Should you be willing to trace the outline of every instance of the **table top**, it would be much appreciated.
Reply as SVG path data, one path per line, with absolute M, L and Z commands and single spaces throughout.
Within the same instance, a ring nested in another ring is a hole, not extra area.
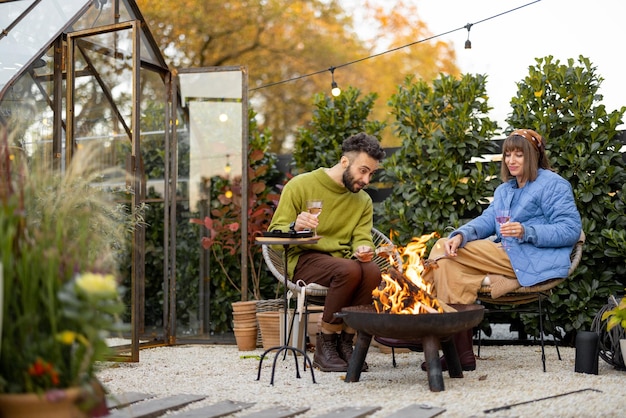
M 259 245 L 292 245 L 313 244 L 317 243 L 323 236 L 317 236 L 302 238 L 294 238 L 290 237 L 286 238 L 276 237 L 264 237 L 260 236 L 255 238 L 256 243 Z

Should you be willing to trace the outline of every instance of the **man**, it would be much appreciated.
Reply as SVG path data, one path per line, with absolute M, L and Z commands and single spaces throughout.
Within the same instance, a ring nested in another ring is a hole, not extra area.
M 370 181 L 385 153 L 377 139 L 363 132 L 347 138 L 342 145 L 342 155 L 339 162 L 331 168 L 319 168 L 311 172 L 298 175 L 286 184 L 268 230 L 296 231 L 315 230 L 322 237 L 316 244 L 291 247 L 289 258 L 289 275 L 294 280 L 301 280 L 308 284 L 316 283 L 329 288 L 325 301 L 320 332 L 317 337 L 313 365 L 323 371 L 345 372 L 352 354 L 355 331 L 344 324 L 342 319 L 333 317 L 335 313 L 348 306 L 372 304 L 372 290 L 378 286 L 381 280 L 380 268 L 373 262 L 374 248 L 371 233 L 373 222 L 373 205 L 370 197 L 363 189 Z M 307 212 L 306 201 L 323 200 L 322 212 L 317 216 Z

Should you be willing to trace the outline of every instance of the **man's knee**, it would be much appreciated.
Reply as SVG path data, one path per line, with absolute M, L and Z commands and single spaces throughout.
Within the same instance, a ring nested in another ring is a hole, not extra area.
M 336 274 L 343 277 L 353 279 L 361 276 L 361 270 L 359 266 L 357 261 L 351 260 L 346 260 L 350 262 L 344 262 L 337 266 Z

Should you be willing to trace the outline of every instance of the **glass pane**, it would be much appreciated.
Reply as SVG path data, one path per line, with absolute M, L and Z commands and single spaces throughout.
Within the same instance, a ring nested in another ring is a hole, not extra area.
M 119 11 L 113 7 L 113 1 L 108 1 L 103 5 L 90 8 L 73 26 L 73 30 L 80 30 L 119 23 L 127 22 L 138 18 L 132 11 L 128 1 L 124 0 L 119 1 Z M 153 49 L 148 42 L 143 30 L 141 32 L 140 53 L 141 59 L 156 65 L 161 66 L 160 51 Z
M 75 139 L 77 144 L 96 141 L 101 143 L 105 149 L 110 151 L 116 147 L 109 147 L 113 141 L 120 141 L 130 142 L 132 102 L 132 54 L 126 50 L 132 32 L 128 30 L 104 34 L 81 39 L 77 41 L 74 102 L 75 106 Z M 105 45 L 116 45 L 116 49 L 110 49 Z M 109 165 L 117 165 L 112 159 Z
M 227 71 L 195 70 L 179 73 L 179 82 L 185 116 L 181 118 L 185 123 L 177 126 L 179 182 L 177 232 L 177 301 L 177 336 L 192 336 L 199 337 L 226 331 L 231 325 L 226 316 L 222 304 L 227 300 L 231 300 L 239 287 L 242 271 L 239 251 L 224 244 L 223 251 L 204 251 L 201 245 L 201 237 L 210 235 L 209 231 L 195 224 L 191 224 L 186 219 L 210 217 L 221 224 L 222 234 L 229 234 L 237 244 L 241 242 L 241 229 L 227 232 L 229 224 L 246 222 L 241 215 L 241 196 L 247 196 L 246 188 L 242 183 L 242 154 L 243 150 L 242 133 L 242 84 L 243 76 L 241 71 Z M 230 239 L 220 235 L 224 241 Z
M 12 28 L 8 32 L 5 37 L 0 39 L 0 89 L 24 67 L 30 60 L 35 58 L 66 26 L 82 8 L 92 3 L 92 0 L 66 0 L 62 1 L 42 0 Z M 7 28 L 20 14 L 30 2 L 21 2 L 14 1 L 0 4 L 0 15 L 3 23 L 7 20 L 7 24 L 3 24 L 2 29 Z

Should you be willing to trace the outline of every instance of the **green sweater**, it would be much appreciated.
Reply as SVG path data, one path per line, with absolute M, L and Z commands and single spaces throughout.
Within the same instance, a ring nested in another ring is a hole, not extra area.
M 288 231 L 290 223 L 294 221 L 299 213 L 307 210 L 305 201 L 313 199 L 323 199 L 323 207 L 319 217 L 319 225 L 316 233 L 322 237 L 316 244 L 291 247 L 289 257 L 289 274 L 292 278 L 300 254 L 306 250 L 315 250 L 329 253 L 336 257 L 351 258 L 357 247 L 364 245 L 374 248 L 371 233 L 373 225 L 373 207 L 371 197 L 363 190 L 353 193 L 329 177 L 324 168 L 320 168 L 314 171 L 298 175 L 290 180 L 285 186 L 282 192 L 279 203 L 268 230 L 275 230 Z

